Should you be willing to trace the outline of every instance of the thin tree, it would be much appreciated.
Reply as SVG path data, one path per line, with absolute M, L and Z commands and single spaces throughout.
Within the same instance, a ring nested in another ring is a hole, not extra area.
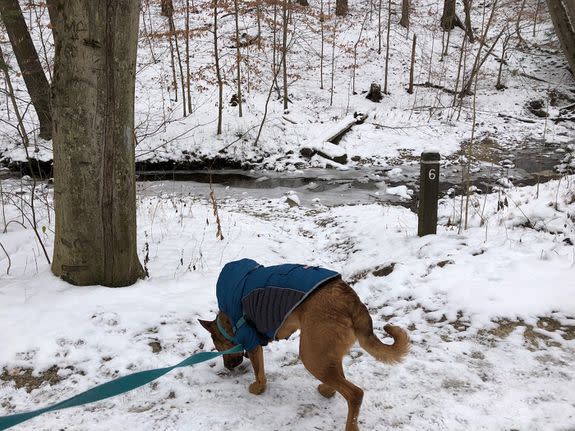
M 55 63 L 53 87 L 53 111 L 55 127 L 53 136 L 55 233 L 52 272 L 73 285 L 102 285 L 116 287 L 130 285 L 145 274 L 137 256 L 134 119 L 134 99 L 139 16 L 139 2 L 135 0 L 49 0 L 48 5 L 57 16 L 53 26 L 55 46 Z
M 500 38 L 506 30 L 504 29 L 499 32 L 491 46 L 482 57 L 483 52 L 482 51 L 486 44 L 487 36 L 493 22 L 498 3 L 498 0 L 494 0 L 491 6 L 492 8 L 481 38 L 481 42 L 479 47 L 470 73 L 465 82 L 463 83 L 461 92 L 459 93 L 459 97 L 462 98 L 469 94 L 474 79 L 488 57 L 492 52 Z
M 411 62 L 410 67 L 409 86 L 407 92 L 410 94 L 414 93 L 413 92 L 413 87 L 414 73 L 415 65 L 416 43 L 416 36 L 414 33 L 412 45 Z
M 335 64 L 335 55 L 337 24 L 337 17 L 335 17 L 333 27 L 332 41 L 331 70 L 330 94 L 330 106 L 333 106 L 334 86 Z
M 213 20 L 214 26 L 213 30 L 214 40 L 214 53 L 216 73 L 218 88 L 218 113 L 217 130 L 216 134 L 219 135 L 222 133 L 223 102 L 223 81 L 222 79 L 219 61 L 218 34 L 218 0 L 213 0 Z
M 283 0 L 282 7 L 282 23 L 283 27 L 282 44 L 282 52 L 283 74 L 283 106 L 284 110 L 288 110 L 288 92 L 287 59 L 287 54 L 288 46 L 287 42 L 288 24 L 288 8 L 289 0 Z
M 190 46 L 189 42 L 190 36 L 190 1 L 186 0 L 186 8 L 185 31 L 185 43 L 186 65 L 186 85 L 188 105 L 188 111 L 191 115 L 192 111 L 191 83 L 190 66 Z
M 239 117 L 243 117 L 242 106 L 241 78 L 241 60 L 240 45 L 239 22 L 239 11 L 238 0 L 234 0 L 234 13 L 235 21 L 236 57 L 237 79 L 237 93 L 239 113 Z
M 388 0 L 388 20 L 387 25 L 386 48 L 385 68 L 384 83 L 384 88 L 383 93 L 388 94 L 388 79 L 389 57 L 390 38 L 391 20 L 391 0 Z
M 465 28 L 466 34 L 470 42 L 473 43 L 474 41 L 474 35 L 472 26 L 471 21 L 471 16 L 472 0 L 463 0 L 465 19 L 464 17 L 465 23 Z
M 18 0 L 0 0 L 0 15 L 7 31 L 10 42 L 24 80 L 25 84 L 38 117 L 40 127 L 39 136 L 45 139 L 51 139 L 52 135 L 52 118 L 50 100 L 50 87 L 24 19 Z
M 506 87 L 502 82 L 502 78 L 503 66 L 506 62 L 507 47 L 510 39 L 511 35 L 509 32 L 503 40 L 502 45 L 502 53 L 500 59 L 500 63 L 498 73 L 497 81 L 495 87 L 498 90 L 502 90 L 506 88 Z
M 324 32 L 324 19 L 325 21 L 324 12 L 324 0 L 320 0 L 320 18 L 319 16 L 320 24 L 321 43 L 320 52 L 320 89 L 324 88 L 323 76 L 324 56 L 324 43 L 325 39 Z
M 382 28 L 381 14 L 382 10 L 382 0 L 379 0 L 378 3 L 378 55 L 382 54 L 381 53 L 382 47 L 382 40 L 381 36 Z
M 169 28 L 169 38 L 173 37 L 174 41 L 176 56 L 177 57 L 180 75 L 180 81 L 182 93 L 183 109 L 183 117 L 187 116 L 186 102 L 185 95 L 185 80 L 181 58 L 177 33 L 175 26 L 174 17 L 174 8 L 171 0 L 162 0 L 165 2 L 162 4 L 168 4 L 166 11 L 168 20 Z M 177 88 L 177 81 L 175 77 L 175 69 L 174 72 L 174 84 Z M 174 61 L 172 50 L 172 65 Z
M 523 15 L 524 10 L 525 8 L 526 0 L 522 0 L 522 1 L 515 25 L 516 29 L 516 31 L 515 32 L 520 44 L 525 45 L 526 45 L 526 43 L 521 34 L 521 22 Z
M 369 15 L 369 10 L 365 16 L 361 26 L 359 35 L 354 45 L 353 51 L 353 55 L 354 61 L 353 59 L 352 76 L 352 94 L 356 94 L 355 87 L 356 80 L 357 58 L 357 52 L 360 41 L 361 42 L 364 29 Z
M 30 193 L 30 199 L 29 206 L 31 213 L 31 219 L 29 219 L 30 224 L 42 249 L 48 264 L 50 264 L 50 259 L 43 241 L 39 233 L 35 205 L 36 190 L 37 182 L 29 152 L 30 143 L 26 128 L 16 100 L 16 96 L 10 79 L 9 68 L 4 58 L 2 48 L 0 43 L 0 68 L 4 73 L 7 90 L 7 97 L 9 97 L 12 103 L 17 122 L 17 129 L 23 144 L 27 163 L 32 179 L 32 187 Z M 4 231 L 6 231 L 6 218 L 4 213 L 3 200 L 2 202 L 3 217 L 5 226 Z M 24 217 L 24 212 L 21 213 Z

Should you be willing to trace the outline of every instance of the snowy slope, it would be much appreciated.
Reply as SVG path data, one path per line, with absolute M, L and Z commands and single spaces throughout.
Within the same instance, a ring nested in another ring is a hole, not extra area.
M 443 199 L 440 206 L 440 227 L 437 235 L 417 238 L 415 214 L 404 208 L 381 205 L 291 207 L 282 199 L 234 199 L 219 196 L 219 211 L 225 240 L 218 241 L 211 204 L 200 196 L 192 197 L 176 190 L 156 196 L 140 194 L 138 214 L 140 254 L 151 275 L 130 288 L 73 287 L 52 276 L 31 231 L 11 222 L 1 240 L 11 259 L 10 275 L 6 275 L 8 260 L 0 255 L 0 371 L 0 415 L 52 404 L 112 378 L 137 371 L 174 364 L 193 352 L 212 348 L 209 337 L 195 319 L 212 317 L 216 309 L 215 282 L 220 269 L 226 261 L 250 256 L 264 264 L 299 262 L 322 265 L 341 271 L 370 309 L 377 335 L 383 337 L 383 325 L 388 321 L 408 329 L 414 346 L 406 362 L 392 367 L 378 363 L 356 345 L 344 360 L 348 378 L 366 391 L 359 423 L 364 430 L 510 430 L 568 430 L 575 422 L 574 352 L 575 340 L 575 211 L 574 176 L 535 187 L 505 189 L 487 196 L 472 196 L 469 229 L 458 234 L 460 199 Z M 317 382 L 297 359 L 298 338 L 272 344 L 265 348 L 268 390 L 257 398 L 246 391 L 253 378 L 248 363 L 229 373 L 219 359 L 169 374 L 151 385 L 122 396 L 91 405 L 50 414 L 13 428 L 17 430 L 104 430 L 134 427 L 144 430 L 238 430 L 343 429 L 346 407 L 343 398 L 323 399 L 316 391 Z M 47 226 L 43 238 L 51 251 L 53 218 L 47 219 L 46 205 L 38 204 L 40 226 Z M 31 392 L 15 385 L 31 369 L 38 384 Z M 21 216 L 15 205 L 5 202 L 6 220 L 18 220 Z M 19 192 L 20 183 L 3 180 L 4 192 Z M 43 190 L 51 202 L 50 190 Z
M 190 64 L 192 79 L 192 115 L 183 118 L 179 70 L 177 96 L 172 77 L 167 19 L 160 16 L 159 1 L 143 1 L 138 60 L 136 110 L 137 160 L 159 162 L 173 160 L 184 162 L 209 161 L 217 157 L 276 170 L 297 166 L 324 166 L 325 160 L 303 158 L 299 152 L 301 148 L 312 145 L 339 122 L 354 112 L 369 113 L 368 120 L 344 137 L 340 145 L 350 158 L 349 164 L 397 164 L 428 149 L 439 149 L 445 157 L 457 151 L 461 142 L 470 138 L 473 119 L 473 96 L 460 101 L 448 92 L 455 89 L 463 32 L 456 28 L 447 39 L 439 27 L 442 2 L 431 0 L 414 0 L 410 31 L 399 26 L 400 2 L 392 1 L 388 95 L 378 104 L 364 98 L 372 81 L 383 85 L 385 64 L 385 30 L 388 16 L 387 1 L 382 8 L 383 50 L 378 54 L 378 2 L 350 2 L 350 16 L 336 21 L 330 14 L 324 25 L 323 90 L 320 86 L 321 29 L 319 20 L 320 2 L 312 1 L 309 8 L 293 7 L 289 29 L 289 50 L 287 55 L 290 108 L 286 115 L 276 92 L 272 91 L 266 123 L 258 144 L 254 145 L 273 75 L 271 68 L 274 39 L 273 30 L 273 5 L 261 7 L 261 36 L 258 43 L 242 49 L 244 117 L 239 119 L 237 109 L 228 103 L 236 92 L 234 35 L 232 4 L 222 3 L 219 34 L 225 101 L 223 134 L 216 137 L 217 91 L 213 62 L 211 2 L 196 1 L 197 12 L 191 15 Z M 521 45 L 514 33 L 520 1 L 501 2 L 483 52 L 497 39 L 498 43 L 485 62 L 478 83 L 475 139 L 489 137 L 503 147 L 535 142 L 565 143 L 574 140 L 573 121 L 553 122 L 562 108 L 575 102 L 574 81 L 561 54 L 543 1 L 527 0 L 521 24 L 521 35 L 528 45 Z M 15 130 L 0 121 L 0 150 L 4 158 L 23 160 L 24 156 Z M 24 8 L 40 52 L 50 61 L 53 52 L 48 30 L 43 26 L 44 46 L 40 42 L 39 29 L 31 9 Z M 257 33 L 257 9 L 245 4 L 240 21 L 241 32 L 253 38 Z M 472 23 L 478 37 L 489 13 L 490 4 L 476 3 L 473 8 Z M 412 96 L 406 93 L 413 35 L 417 35 L 415 79 L 416 87 Z M 506 90 L 494 89 L 500 64 L 501 42 L 511 33 L 502 76 Z M 179 44 L 183 57 L 184 1 L 176 0 L 176 26 L 179 31 Z M 468 75 L 480 43 L 475 41 L 464 53 L 465 67 L 460 79 Z M 548 119 L 535 116 L 525 107 L 532 100 L 540 100 L 550 115 Z M 51 144 L 33 139 L 38 147 L 37 158 L 51 159 Z M 22 80 L 13 73 L 23 110 L 28 99 Z M 27 130 L 34 131 L 35 121 L 33 110 L 26 110 Z M 7 103 L 0 105 L 0 118 L 12 123 Z M 278 17 L 276 40 L 281 41 L 281 21 Z M 333 2 L 323 2 L 326 14 L 333 9 Z M 45 13 L 40 20 L 45 27 L 48 18 Z M 539 2 L 541 7 L 535 22 L 535 10 Z M 331 103 L 333 45 L 333 99 Z M 440 88 L 420 86 L 428 82 Z M 11 55 L 8 63 L 16 65 Z

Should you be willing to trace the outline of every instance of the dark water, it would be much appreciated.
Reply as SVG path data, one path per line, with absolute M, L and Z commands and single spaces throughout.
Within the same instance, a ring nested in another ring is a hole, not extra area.
M 420 167 L 418 162 L 407 162 L 399 166 L 351 168 L 347 170 L 321 169 L 307 169 L 291 172 L 274 172 L 257 170 L 245 171 L 233 169 L 227 170 L 151 171 L 139 172 L 139 190 L 144 193 L 173 192 L 187 194 L 208 194 L 211 184 L 218 197 L 247 198 L 278 198 L 293 193 L 297 194 L 302 205 L 309 206 L 316 202 L 331 206 L 379 202 L 387 202 L 416 208 Z M 531 185 L 561 176 L 559 167 L 567 154 L 567 145 L 526 146 L 497 153 L 497 159 L 483 160 L 474 160 L 471 169 L 471 182 L 482 192 L 490 192 L 500 179 L 508 179 L 514 186 Z M 462 167 L 456 158 L 441 161 L 440 174 L 440 195 L 450 192 L 460 193 L 462 189 Z M 412 191 L 411 197 L 401 196 L 393 188 L 404 185 Z

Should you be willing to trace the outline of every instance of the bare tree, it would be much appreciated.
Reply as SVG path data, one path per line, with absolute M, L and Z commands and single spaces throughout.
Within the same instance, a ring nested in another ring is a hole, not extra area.
M 379 0 L 378 3 L 378 55 L 382 54 L 381 53 L 382 47 L 382 40 L 381 36 L 382 28 L 381 16 L 382 8 L 382 0 Z
M 190 1 L 186 0 L 186 8 L 185 31 L 185 44 L 186 66 L 186 85 L 188 105 L 188 111 L 191 115 L 192 111 L 191 83 L 190 66 L 190 52 L 189 48 L 190 46 L 189 42 L 190 36 Z
M 72 284 L 81 285 L 99 284 L 116 287 L 129 285 L 145 275 L 137 255 L 136 238 L 135 152 L 134 131 L 134 98 L 139 16 L 139 2 L 135 0 L 49 0 L 49 7 L 58 14 L 53 26 L 55 46 L 55 63 L 53 87 L 54 141 L 54 202 L 56 221 L 52 272 Z
M 548 9 L 556 32 L 560 42 L 561 47 L 570 66 L 572 72 L 575 76 L 575 4 L 574 0 L 547 0 Z
M 470 73 L 466 80 L 462 85 L 462 89 L 459 95 L 460 98 L 462 98 L 470 93 L 472 83 L 474 79 L 479 72 L 485 61 L 490 56 L 498 41 L 506 30 L 504 29 L 497 34 L 491 45 L 482 57 L 483 49 L 487 43 L 487 36 L 493 22 L 498 3 L 498 0 L 494 0 L 491 6 L 491 10 L 490 15 L 486 24 L 482 35 L 481 36 L 481 43 L 479 47 Z
M 241 79 L 241 60 L 240 45 L 239 22 L 239 11 L 238 0 L 234 0 L 234 6 L 235 28 L 235 33 L 236 57 L 237 79 L 237 93 L 239 113 L 239 117 L 243 117 L 242 104 Z
M 448 31 L 452 30 L 455 26 L 465 29 L 459 18 L 456 13 L 456 0 L 444 0 L 444 4 L 443 11 L 441 19 L 441 26 L 444 31 Z
M 287 66 L 287 54 L 288 46 L 287 39 L 288 27 L 288 10 L 289 0 L 283 0 L 282 7 L 282 23 L 283 27 L 282 42 L 282 52 L 283 74 L 283 106 L 284 110 L 288 110 L 288 101 L 289 103 L 288 94 Z
M 339 16 L 346 16 L 348 13 L 348 0 L 336 0 L 336 15 Z
M 320 18 L 319 16 L 320 24 L 321 43 L 320 54 L 320 89 L 324 88 L 323 76 L 324 56 L 324 48 L 325 40 L 324 23 L 325 19 L 324 14 L 324 0 L 320 0 Z
M 181 58 L 178 39 L 173 15 L 174 11 L 172 0 L 162 0 L 162 8 L 165 8 L 166 17 L 168 18 L 170 43 L 171 49 L 171 58 L 173 70 L 174 86 L 176 89 L 176 100 L 177 98 L 177 82 L 175 74 L 173 50 L 171 39 L 173 37 L 180 75 L 180 80 L 182 95 L 183 116 L 187 116 L 185 89 L 185 80 Z
M 410 16 L 411 0 L 402 0 L 402 11 L 401 18 L 399 24 L 403 27 L 408 29 L 410 24 Z
M 414 71 L 415 65 L 416 43 L 416 36 L 414 33 L 412 45 L 411 62 L 410 67 L 409 86 L 407 91 L 410 95 L 411 94 L 413 93 L 413 89 Z
M 39 136 L 45 139 L 51 139 L 52 135 L 52 118 L 50 100 L 50 87 L 24 19 L 18 0 L 0 0 L 0 15 L 5 26 L 15 55 L 33 105 L 37 114 L 40 126 Z
M 463 0 L 464 9 L 465 17 L 465 28 L 466 34 L 470 42 L 473 43 L 474 41 L 474 35 L 472 26 L 471 21 L 471 14 L 472 0 Z
M 218 0 L 213 0 L 213 20 L 214 49 L 214 53 L 216 73 L 218 88 L 218 114 L 217 131 L 217 135 L 221 135 L 222 131 L 223 103 L 223 80 L 221 75 L 221 71 L 219 61 L 218 34 Z
M 388 94 L 388 79 L 389 57 L 390 36 L 391 24 L 391 0 L 388 0 L 388 20 L 387 25 L 386 48 L 385 70 L 384 77 L 384 88 L 383 93 Z

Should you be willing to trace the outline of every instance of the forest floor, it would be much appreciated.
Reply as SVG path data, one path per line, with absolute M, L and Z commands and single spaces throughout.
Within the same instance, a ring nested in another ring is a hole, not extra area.
M 53 276 L 31 229 L 24 229 L 20 200 L 30 196 L 20 181 L 4 180 L 4 215 L 10 223 L 1 240 L 11 261 L 0 255 L 0 321 L 2 345 L 0 352 L 0 414 L 19 412 L 51 404 L 116 377 L 142 370 L 172 365 L 194 352 L 212 349 L 210 337 L 196 321 L 213 317 L 216 310 L 215 283 L 220 269 L 226 262 L 248 256 L 266 265 L 295 261 L 339 270 L 366 303 L 373 318 L 376 334 L 388 342 L 382 327 L 389 321 L 408 330 L 414 347 L 405 362 L 395 366 L 381 365 L 356 345 L 343 361 L 348 378 L 366 391 L 359 423 L 364 430 L 572 430 L 575 425 L 575 283 L 575 176 L 569 176 L 537 186 L 504 188 L 488 195 L 472 195 L 468 230 L 457 231 L 461 198 L 445 198 L 440 201 L 438 235 L 416 237 L 417 216 L 405 207 L 376 204 L 324 206 L 318 201 L 291 207 L 285 197 L 227 197 L 225 190 L 217 190 L 219 216 L 224 239 L 216 239 L 217 222 L 207 195 L 191 194 L 184 188 L 151 193 L 141 183 L 138 201 L 139 251 L 150 277 L 129 288 L 73 287 Z M 17 430 L 107 430 L 111 429 L 174 430 L 195 429 L 228 430 L 343 429 L 346 407 L 342 397 L 326 400 L 316 392 L 317 382 L 299 362 L 297 335 L 288 341 L 272 343 L 264 349 L 269 388 L 259 397 L 246 391 L 253 378 L 248 362 L 230 373 L 219 359 L 174 372 L 145 387 L 106 401 L 45 415 L 13 428 Z M 41 185 L 36 203 L 40 234 L 51 256 L 53 228 L 51 185 Z

